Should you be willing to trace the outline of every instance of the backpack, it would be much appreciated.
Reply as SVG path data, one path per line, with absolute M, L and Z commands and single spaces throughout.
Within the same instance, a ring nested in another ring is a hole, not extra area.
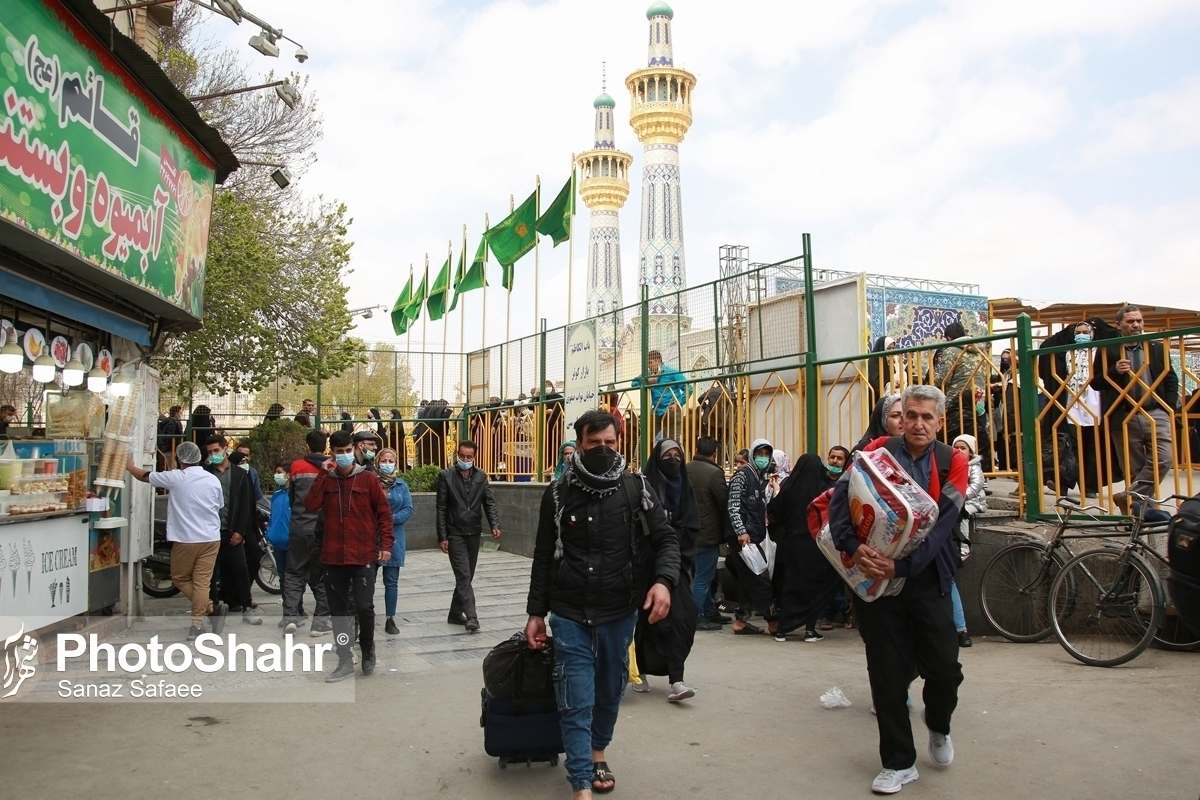
M 1171 597 L 1184 622 L 1193 630 L 1200 630 L 1200 495 L 1184 501 L 1169 524 L 1168 531 L 1169 586 Z
M 810 502 L 807 512 L 808 527 L 810 534 L 815 539 L 823 528 L 829 524 L 829 507 L 834 491 L 834 486 L 823 492 Z M 939 477 L 939 492 L 948 480 L 954 451 L 952 447 L 940 441 L 935 441 L 934 450 L 934 457 Z M 890 437 L 884 447 L 896 458 L 903 446 L 903 436 Z M 956 540 L 959 535 L 957 526 L 954 527 Z

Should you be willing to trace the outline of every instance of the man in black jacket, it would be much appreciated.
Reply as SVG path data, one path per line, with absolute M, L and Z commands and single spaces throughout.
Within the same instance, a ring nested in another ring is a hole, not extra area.
M 693 591 L 698 611 L 698 630 L 710 631 L 721 630 L 722 623 L 733 621 L 718 612 L 712 595 L 712 584 L 716 575 L 720 544 L 724 536 L 728 489 L 724 472 L 716 462 L 720 444 L 714 437 L 702 436 L 697 439 L 695 457 L 685 466 L 694 491 L 700 519 L 701 531 L 696 543 L 695 574 Z
M 465 440 L 459 443 L 456 465 L 440 473 L 437 484 L 436 517 L 437 533 L 441 550 L 449 555 L 456 583 L 447 623 L 464 625 L 468 631 L 473 633 L 480 630 L 472 584 L 480 546 L 482 518 L 486 513 L 493 539 L 501 538 L 499 518 L 486 473 L 475 468 L 474 461 L 477 448 L 474 442 Z
M 650 612 L 648 622 L 653 625 L 667 617 L 680 567 L 679 542 L 656 495 L 639 478 L 625 474 L 625 461 L 617 451 L 616 421 L 609 413 L 589 411 L 573 424 L 579 446 L 563 473 L 543 494 L 527 604 L 526 639 L 531 650 L 547 647 L 545 615 L 552 613 L 550 624 L 554 636 L 555 682 L 569 782 L 576 798 L 589 797 L 593 791 L 608 792 L 616 785 L 606 762 L 605 750 L 611 740 L 624 688 L 628 680 L 628 651 L 640 607 Z M 636 579 L 644 562 L 654 582 L 643 597 Z
M 1129 491 L 1137 491 L 1156 498 L 1159 484 L 1171 468 L 1174 454 L 1172 439 L 1174 428 L 1173 417 L 1179 402 L 1179 379 L 1171 364 L 1169 348 L 1166 341 L 1140 341 L 1121 345 L 1111 345 L 1098 350 L 1092 373 L 1092 386 L 1100 392 L 1103 407 L 1126 482 L 1126 491 L 1116 494 L 1113 499 L 1124 513 L 1131 513 Z M 1135 306 L 1127 305 L 1118 310 L 1116 318 L 1120 337 L 1140 336 L 1144 329 L 1143 313 Z
M 210 591 L 215 613 L 224 613 L 220 601 L 222 593 L 230 602 L 230 610 L 243 612 L 243 622 L 253 625 L 262 625 L 262 619 L 254 610 L 245 547 L 246 539 L 255 533 L 255 509 L 253 491 L 247 471 L 232 468 L 227 455 L 228 442 L 223 435 L 213 434 L 206 439 L 208 462 L 205 469 L 217 477 L 221 484 L 225 501 L 220 513 L 221 543 L 218 555 L 215 576 Z

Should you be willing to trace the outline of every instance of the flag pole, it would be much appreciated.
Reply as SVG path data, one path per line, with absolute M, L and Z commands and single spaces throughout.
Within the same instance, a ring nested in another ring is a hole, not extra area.
M 426 386 L 425 378 L 427 373 L 425 366 L 424 359 L 426 352 L 426 337 L 428 317 L 428 313 L 422 313 L 422 385 L 422 390 L 424 394 Z M 428 255 L 426 252 L 425 257 L 425 265 L 423 285 L 427 295 L 428 289 Z M 425 302 L 425 297 L 423 297 L 420 304 L 423 306 Z M 431 399 L 426 393 L 425 399 Z M 424 310 L 419 308 L 419 313 Z M 432 382 L 430 381 L 430 389 Z
M 507 294 L 506 319 L 506 330 L 505 341 L 506 345 L 511 339 L 511 281 Z M 514 209 L 514 197 L 510 193 L 510 209 L 509 214 L 511 215 Z
M 540 330 L 539 314 L 540 310 L 539 304 L 540 292 L 540 246 L 539 248 L 540 237 L 535 230 L 534 234 L 535 244 L 535 309 L 534 307 L 535 336 Z M 541 216 L 540 201 L 540 175 L 535 175 L 535 213 L 534 218 L 536 219 Z
M 460 340 L 459 349 L 465 354 L 466 349 L 465 340 L 465 305 L 460 311 Z M 463 247 L 462 254 L 462 259 L 464 267 L 464 275 L 468 267 L 465 258 L 467 250 L 467 227 L 464 222 L 463 226 L 462 243 Z M 459 296 L 455 287 L 455 297 Z M 465 299 L 463 299 L 462 303 L 465 303 Z M 460 280 L 463 276 L 459 276 Z
M 571 219 L 568 242 L 568 286 L 567 319 L 568 326 L 573 319 L 572 311 L 573 299 L 573 243 L 575 188 L 573 184 L 573 179 L 575 167 L 575 154 L 572 152 L 569 179 L 572 185 L 569 206 Z
M 442 323 L 443 321 L 442 348 L 442 360 L 443 386 L 445 381 L 445 370 L 448 332 L 447 331 L 448 324 L 447 315 L 444 310 L 446 305 L 446 297 L 449 293 L 450 289 L 449 282 L 449 272 L 453 268 L 452 257 L 452 240 L 448 240 L 448 250 L 447 273 L 448 285 L 444 293 L 442 302 L 443 306 Z
M 488 255 L 488 249 L 485 243 L 484 252 L 484 276 L 483 299 L 483 307 L 481 325 L 481 350 L 486 350 L 487 296 L 486 266 Z M 489 216 L 485 211 L 484 235 L 489 228 Z

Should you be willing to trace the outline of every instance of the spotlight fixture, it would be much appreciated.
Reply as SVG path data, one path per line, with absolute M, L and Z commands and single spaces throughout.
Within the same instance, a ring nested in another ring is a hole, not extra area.
M 238 0 L 212 0 L 219 10 L 236 24 L 240 24 L 244 11 Z
M 265 29 L 259 34 L 251 37 L 249 41 L 249 45 L 260 53 L 269 57 L 278 57 L 280 51 L 276 42 L 277 40 L 276 36 Z
M 285 80 L 283 82 L 275 86 L 275 91 L 278 97 L 287 105 L 289 109 L 293 109 L 301 102 L 301 96 L 298 90 L 289 81 Z
M 291 181 L 290 173 L 286 168 L 280 167 L 272 171 L 271 176 L 272 179 L 280 189 L 285 189 L 290 185 Z

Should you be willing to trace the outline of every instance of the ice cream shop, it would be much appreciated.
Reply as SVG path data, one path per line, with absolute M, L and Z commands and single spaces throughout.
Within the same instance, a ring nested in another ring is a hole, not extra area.
M 152 499 L 149 486 L 127 480 L 126 462 L 152 463 L 155 450 L 158 375 L 147 363 L 167 333 L 201 325 L 209 219 L 214 189 L 238 164 L 229 148 L 147 54 L 89 0 L 5 0 L 0 20 L 0 258 L 0 617 L 35 619 L 44 624 L 82 615 L 126 615 L 137 610 L 136 564 L 152 547 Z

